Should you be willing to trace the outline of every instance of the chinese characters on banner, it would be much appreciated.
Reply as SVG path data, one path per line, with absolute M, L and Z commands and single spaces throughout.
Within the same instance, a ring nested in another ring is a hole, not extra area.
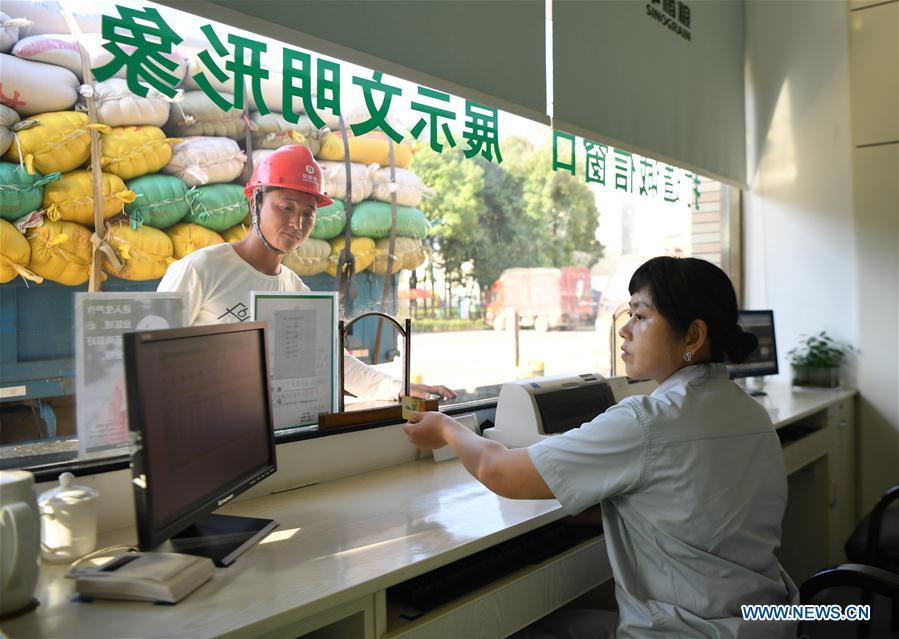
M 175 97 L 178 78 L 171 73 L 177 65 L 165 56 L 172 54 L 172 46 L 184 41 L 165 21 L 155 8 L 134 9 L 118 6 L 119 17 L 102 15 L 102 35 L 108 42 L 102 46 L 114 56 L 106 65 L 92 69 L 97 80 L 102 81 L 111 77 L 124 67 L 129 90 L 143 98 L 151 87 L 170 98 Z M 282 115 L 288 122 L 296 123 L 300 115 L 293 110 L 293 98 L 298 97 L 311 121 L 319 127 L 325 125 L 317 110 L 329 109 L 336 117 L 341 115 L 339 64 L 324 60 L 315 60 L 308 54 L 285 47 L 282 56 Z M 269 71 L 262 66 L 261 57 L 268 47 L 264 42 L 229 34 L 225 45 L 209 24 L 200 28 L 218 59 L 227 59 L 222 66 L 207 49 L 199 54 L 200 61 L 220 84 L 233 79 L 235 88 L 248 85 L 259 112 L 265 116 L 274 107 L 263 100 L 262 81 L 269 78 Z M 379 128 L 398 144 L 405 136 L 388 125 L 387 116 L 393 98 L 402 96 L 402 89 L 383 82 L 382 73 L 375 71 L 371 79 L 353 76 L 352 83 L 361 88 L 370 119 L 350 126 L 355 136 Z M 503 162 L 499 147 L 497 110 L 466 99 L 466 116 L 462 138 L 469 146 L 463 151 L 468 158 L 480 155 L 489 161 Z M 457 146 L 446 122 L 440 123 L 437 118 L 454 121 L 457 115 L 452 111 L 423 103 L 414 103 L 413 109 L 429 115 L 413 127 L 412 134 L 418 140 L 426 126 L 430 127 L 429 144 L 438 154 L 443 148 L 436 133 L 440 126 L 450 147 Z M 244 91 L 236 90 L 230 100 L 215 89 L 203 70 L 192 76 L 204 93 L 222 110 L 243 109 Z M 449 94 L 418 87 L 418 95 L 431 100 L 449 102 Z M 313 65 L 319 90 L 313 103 L 312 82 Z
M 118 6 L 119 17 L 102 15 L 102 35 L 108 42 L 103 45 L 113 56 L 111 62 L 92 70 L 99 81 L 110 78 L 124 67 L 129 90 L 140 96 L 146 96 L 150 87 L 172 98 L 177 94 L 178 78 L 170 72 L 178 65 L 170 59 L 172 47 L 183 41 L 154 8 L 135 9 Z M 585 162 L 584 181 L 632 194 L 695 206 L 698 199 L 698 177 L 669 165 L 584 139 Z M 338 63 L 314 57 L 308 53 L 285 47 L 282 52 L 282 115 L 288 122 L 297 123 L 300 115 L 294 109 L 294 98 L 299 99 L 306 114 L 317 127 L 325 126 L 320 112 L 327 109 L 335 116 L 341 116 L 341 70 Z M 226 45 L 208 23 L 200 29 L 211 46 L 199 54 L 200 62 L 220 85 L 232 79 L 235 87 L 247 87 L 259 112 L 264 115 L 278 106 L 265 103 L 261 81 L 269 79 L 270 73 L 260 62 L 268 47 L 265 42 L 229 34 Z M 458 144 L 450 126 L 458 116 L 450 107 L 451 95 L 418 85 L 416 98 L 411 103 L 411 110 L 423 116 L 408 131 L 415 140 L 426 140 L 432 150 L 439 153 Z M 379 128 L 396 143 L 402 142 L 405 135 L 388 124 L 388 113 L 394 99 L 402 96 L 402 88 L 385 83 L 382 72 L 375 71 L 370 79 L 353 75 L 352 84 L 360 88 L 369 118 L 349 126 L 356 137 Z M 462 151 L 467 158 L 478 156 L 499 164 L 503 161 L 499 145 L 498 113 L 495 109 L 466 99 L 464 127 L 461 138 L 468 146 Z M 553 130 L 553 170 L 566 170 L 575 176 L 575 136 Z M 223 110 L 244 108 L 245 92 L 237 89 L 233 95 L 220 93 L 202 70 L 192 76 L 202 91 Z M 664 0 L 665 12 L 673 12 L 689 27 L 689 7 L 682 2 Z M 559 140 L 566 140 L 570 147 L 563 158 L 559 153 Z M 313 73 L 316 79 L 317 91 L 313 93 Z
M 699 178 L 694 174 L 661 162 L 583 138 L 581 138 L 585 155 L 583 171 L 585 183 L 595 183 L 608 189 L 661 200 L 672 204 L 683 203 L 694 209 L 698 209 L 699 193 Z M 553 130 L 553 170 L 565 170 L 575 177 L 578 173 L 576 163 L 577 136 Z

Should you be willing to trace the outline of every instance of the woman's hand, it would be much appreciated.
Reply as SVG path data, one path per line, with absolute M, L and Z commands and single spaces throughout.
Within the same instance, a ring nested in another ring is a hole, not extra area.
M 490 490 L 504 497 L 527 499 L 539 499 L 552 498 L 553 494 L 531 461 L 527 449 L 523 448 L 508 450 L 500 443 L 483 438 L 443 413 L 435 412 L 413 412 L 409 420 L 403 427 L 412 444 L 421 449 L 437 449 L 449 444 L 467 470 Z
M 454 391 L 443 385 L 434 385 L 416 384 L 414 383 L 410 385 L 410 392 L 413 397 L 420 398 L 428 398 L 432 395 L 437 395 L 444 399 L 452 399 L 456 397 Z
M 444 447 L 447 443 L 444 433 L 446 427 L 451 425 L 455 421 L 442 413 L 436 412 L 413 412 L 408 422 L 404 425 L 404 429 L 412 444 L 419 448 L 428 449 L 436 449 Z

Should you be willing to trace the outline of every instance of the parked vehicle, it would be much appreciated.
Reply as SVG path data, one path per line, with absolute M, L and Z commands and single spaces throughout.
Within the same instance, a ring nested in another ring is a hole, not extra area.
M 590 324 L 595 320 L 596 308 L 592 295 L 589 269 L 582 267 L 564 267 L 560 268 L 513 268 L 505 270 L 497 281 L 490 287 L 484 320 L 496 330 L 510 329 L 516 310 L 519 317 L 519 327 L 531 327 L 541 332 L 553 329 L 572 329 L 581 324 Z

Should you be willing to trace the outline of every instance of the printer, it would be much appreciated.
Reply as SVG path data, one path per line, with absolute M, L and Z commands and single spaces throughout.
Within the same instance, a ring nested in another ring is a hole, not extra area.
M 598 374 L 586 373 L 582 374 L 542 377 L 506 382 L 501 386 L 494 421 L 496 426 L 484 430 L 483 436 L 511 447 L 525 447 L 550 436 L 570 430 L 590 421 L 628 395 L 651 392 L 654 382 L 634 382 L 622 376 L 609 380 Z

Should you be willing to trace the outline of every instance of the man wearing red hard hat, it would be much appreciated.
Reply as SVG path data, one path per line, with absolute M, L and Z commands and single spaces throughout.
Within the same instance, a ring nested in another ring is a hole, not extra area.
M 250 319 L 250 291 L 306 292 L 310 290 L 295 273 L 281 264 L 284 255 L 296 249 L 308 238 L 314 226 L 317 207 L 330 205 L 332 201 L 323 190 L 322 170 L 306 146 L 290 145 L 279 148 L 258 163 L 244 191 L 249 200 L 253 228 L 241 241 L 210 246 L 193 252 L 172 264 L 158 286 L 159 292 L 185 292 L 188 296 L 188 321 L 190 325 L 238 322 Z M 395 399 L 401 394 L 403 382 L 366 364 L 344 352 L 345 390 L 359 397 L 374 399 Z M 413 395 L 423 397 L 433 394 L 446 398 L 455 397 L 448 387 L 411 384 Z

